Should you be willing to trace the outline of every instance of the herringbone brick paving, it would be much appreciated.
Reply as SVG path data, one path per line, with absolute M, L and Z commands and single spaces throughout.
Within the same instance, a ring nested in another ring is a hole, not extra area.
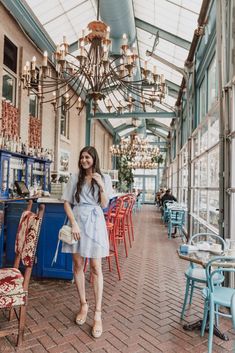
M 104 273 L 104 285 L 103 318 L 104 332 L 101 338 L 96 340 L 90 336 L 94 306 L 93 291 L 88 281 L 90 272 L 87 273 L 87 298 L 90 304 L 89 314 L 87 321 L 82 327 L 78 327 L 73 321 L 78 310 L 78 298 L 75 286 L 70 281 L 52 280 L 32 280 L 30 287 L 26 334 L 23 346 L 19 349 L 15 349 L 15 336 L 0 339 L 0 353 L 10 353 L 16 351 L 22 353 L 72 353 L 76 352 L 85 353 L 91 352 L 102 353 L 141 353 L 145 352 L 156 353 L 187 353 L 192 352 L 207 353 L 207 335 L 201 339 L 199 331 L 187 332 L 183 330 L 180 315 L 183 299 L 185 282 L 183 273 L 188 264 L 177 257 L 176 250 L 179 244 L 179 239 L 168 240 L 166 230 L 160 219 L 160 215 L 155 206 L 145 206 L 142 210 L 134 215 L 135 234 L 136 238 L 128 258 L 121 254 L 121 267 L 123 279 L 118 282 L 114 262 L 112 274 L 108 271 L 106 260 L 103 265 Z M 226 342 L 214 337 L 214 351 L 218 353 L 235 352 L 235 339 L 230 320 L 221 322 L 221 330 L 228 333 L 230 340 Z M 186 322 L 194 322 L 202 317 L 202 301 L 200 293 L 195 294 L 193 304 L 186 316 Z M 3 325 L 3 317 L 0 315 L 0 324 Z M 15 321 L 6 325 L 17 325 Z M 120 243 L 120 249 L 124 248 Z

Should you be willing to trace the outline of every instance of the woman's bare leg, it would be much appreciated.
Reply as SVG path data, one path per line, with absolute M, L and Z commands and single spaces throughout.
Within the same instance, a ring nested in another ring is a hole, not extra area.
M 77 288 L 80 299 L 80 310 L 76 317 L 76 323 L 80 325 L 81 325 L 85 322 L 88 310 L 88 305 L 86 301 L 85 284 L 85 277 L 83 269 L 84 269 L 84 259 L 78 254 L 73 254 L 73 267 L 75 283 Z
M 90 263 L 92 275 L 93 277 L 93 284 L 95 299 L 95 308 L 94 323 L 92 331 L 93 336 L 97 338 L 101 336 L 102 332 L 101 310 L 102 305 L 103 285 L 103 281 L 102 264 L 101 259 L 91 259 L 91 263 Z

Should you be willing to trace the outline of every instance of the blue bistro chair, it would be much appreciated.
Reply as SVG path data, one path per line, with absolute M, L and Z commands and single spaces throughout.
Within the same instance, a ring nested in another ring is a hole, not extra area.
M 190 305 L 192 304 L 192 300 L 193 294 L 195 288 L 201 290 L 203 286 L 206 286 L 207 282 L 205 269 L 201 266 L 196 265 L 193 263 L 191 261 L 189 266 L 185 273 L 186 280 L 186 284 L 184 300 L 182 309 L 181 314 L 181 319 L 185 319 L 184 318 L 185 311 L 188 300 Z M 226 244 L 223 238 L 217 235 L 210 233 L 197 233 L 190 238 L 188 244 L 195 245 L 203 241 L 221 244 L 223 252 L 226 248 Z M 214 279 L 216 285 L 223 283 L 224 277 L 222 274 L 218 274 Z M 190 294 L 190 299 L 189 297 Z
M 140 211 L 142 207 L 143 199 L 143 195 L 141 192 L 136 198 L 133 208 L 133 212 L 135 213 L 136 211 Z
M 172 233 L 172 228 L 179 229 L 179 233 L 181 238 L 183 238 L 183 227 L 185 220 L 185 211 L 181 208 L 170 208 L 169 210 L 167 226 L 168 228 L 168 238 L 171 239 Z
M 206 326 L 207 322 L 208 314 L 209 312 L 209 324 L 208 347 L 208 353 L 212 353 L 212 347 L 214 326 L 215 318 L 217 323 L 218 316 L 228 317 L 232 319 L 233 327 L 235 323 L 234 313 L 235 311 L 235 289 L 230 287 L 224 286 L 217 286 L 215 283 L 215 277 L 222 276 L 226 273 L 235 273 L 235 257 L 221 256 L 220 257 L 216 257 L 209 261 L 206 268 L 207 287 L 202 290 L 203 297 L 205 302 L 204 307 L 204 313 L 202 327 L 201 332 L 201 336 L 204 336 Z M 230 313 L 226 313 L 219 311 L 220 306 L 222 306 L 230 309 Z
M 234 293 L 231 298 L 231 303 L 230 308 L 232 319 L 233 328 L 235 329 L 235 293 Z
M 169 210 L 168 206 L 169 204 L 173 204 L 176 202 L 172 200 L 165 200 L 163 203 L 162 209 L 163 207 L 162 213 L 163 211 L 162 216 L 162 218 L 165 224 L 166 223 L 168 222 L 169 214 Z

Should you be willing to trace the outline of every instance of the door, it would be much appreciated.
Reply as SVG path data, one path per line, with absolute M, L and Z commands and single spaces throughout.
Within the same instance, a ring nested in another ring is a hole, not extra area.
M 136 190 L 142 191 L 142 202 L 145 203 L 153 203 L 155 202 L 156 184 L 156 176 L 134 176 L 134 184 L 133 186 L 135 190 Z
M 152 177 L 148 176 L 150 177 L 145 176 L 144 179 L 144 202 L 147 203 L 151 203 L 151 204 L 155 202 L 156 184 L 156 177 L 154 176 Z

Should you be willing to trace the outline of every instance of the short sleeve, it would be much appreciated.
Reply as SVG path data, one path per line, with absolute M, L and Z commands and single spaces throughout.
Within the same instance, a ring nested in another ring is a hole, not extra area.
M 71 204 L 74 204 L 74 195 L 76 190 L 78 178 L 78 175 L 76 174 L 72 174 L 68 182 L 65 187 L 64 191 L 62 195 L 61 200 L 66 201 L 67 201 Z
M 108 198 L 109 199 L 111 199 L 114 195 L 112 185 L 112 181 L 110 176 L 106 174 L 104 176 L 104 181 L 105 191 Z

